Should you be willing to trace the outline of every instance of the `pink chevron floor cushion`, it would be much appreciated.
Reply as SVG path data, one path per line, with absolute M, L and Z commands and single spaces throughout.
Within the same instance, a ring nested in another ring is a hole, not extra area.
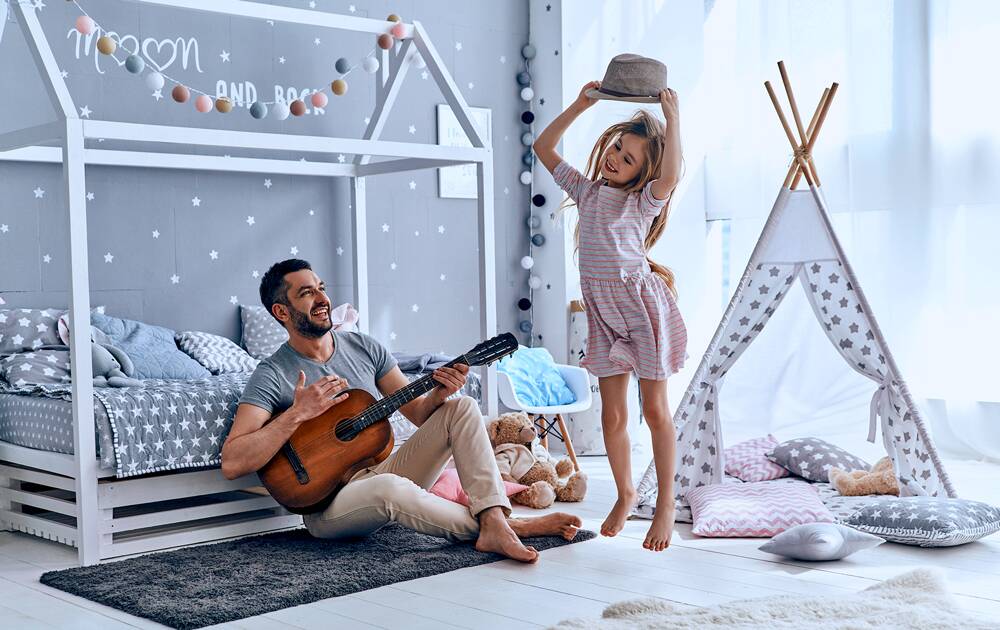
M 725 449 L 724 453 L 725 469 L 726 473 L 745 482 L 753 482 L 770 480 L 785 477 L 790 474 L 787 469 L 767 459 L 765 454 L 777 447 L 779 442 L 770 434 L 765 437 L 744 441 Z
M 686 496 L 692 511 L 693 522 L 692 533 L 705 537 L 771 537 L 797 525 L 811 523 L 831 523 L 835 521 L 833 514 L 825 507 L 814 488 L 807 482 L 784 480 L 778 482 L 758 482 L 738 484 L 721 484 L 702 486 L 690 491 Z

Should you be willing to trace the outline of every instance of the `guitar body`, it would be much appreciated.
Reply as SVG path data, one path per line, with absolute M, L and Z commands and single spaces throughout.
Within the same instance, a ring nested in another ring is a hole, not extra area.
M 286 444 L 257 474 L 274 499 L 291 512 L 301 514 L 317 512 L 325 508 L 351 477 L 362 469 L 382 463 L 391 453 L 395 442 L 389 421 L 379 421 L 365 428 L 350 441 L 342 441 L 333 433 L 338 424 L 355 417 L 377 401 L 365 390 L 351 389 L 346 399 L 319 416 L 301 424 Z M 289 445 L 294 453 L 291 459 L 288 452 Z M 298 473 L 292 459 L 297 459 Z

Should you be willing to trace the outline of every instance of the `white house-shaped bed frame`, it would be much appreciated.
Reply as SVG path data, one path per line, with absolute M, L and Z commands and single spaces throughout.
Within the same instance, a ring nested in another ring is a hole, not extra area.
M 10 1 L 57 114 L 58 121 L 0 134 L 0 160 L 62 163 L 69 215 L 71 275 L 70 316 L 72 329 L 89 326 L 90 305 L 85 174 L 86 165 L 101 165 L 351 178 L 354 302 L 360 312 L 360 329 L 368 331 L 367 230 L 365 182 L 367 176 L 472 163 L 477 166 L 479 227 L 480 331 L 483 339 L 496 334 L 495 266 L 492 150 L 475 127 L 467 104 L 420 22 L 405 25 L 405 35 L 392 51 L 380 50 L 375 106 L 363 139 L 354 139 L 142 124 L 80 119 L 32 4 Z M 0 520 L 4 526 L 76 546 L 83 566 L 110 557 L 293 526 L 301 523 L 300 517 L 284 511 L 270 497 L 245 491 L 260 484 L 255 474 L 229 482 L 215 469 L 122 480 L 99 468 L 96 453 L 90 339 L 78 335 L 71 338 L 74 456 L 69 456 L 0 443 Z M 419 53 L 473 146 L 455 147 L 379 140 L 408 69 Z M 387 33 L 393 22 L 235 0 L 133 0 L 147 4 L 373 34 Z M 493 415 L 497 409 L 495 368 L 489 368 L 483 378 L 484 411 Z M 261 157 L 227 157 L 189 153 L 189 147 L 251 150 Z M 301 162 L 301 154 L 355 154 L 353 163 Z M 98 139 L 117 141 L 123 148 L 101 149 L 92 145 Z M 135 145 L 153 143 L 163 151 L 148 151 Z M 182 502 L 196 497 L 197 505 Z

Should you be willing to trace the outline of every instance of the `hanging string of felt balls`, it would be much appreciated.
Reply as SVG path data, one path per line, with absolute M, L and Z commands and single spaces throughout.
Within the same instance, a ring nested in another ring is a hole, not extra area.
M 534 194 L 532 172 L 535 158 L 532 147 L 534 141 L 533 124 L 536 117 L 530 108 L 534 95 L 530 70 L 530 62 L 536 55 L 536 48 L 529 43 L 522 47 L 523 70 L 517 73 L 516 79 L 520 88 L 520 97 L 525 103 L 525 107 L 520 116 L 524 131 L 521 136 L 521 142 L 524 147 L 522 163 L 525 168 L 520 175 L 520 182 L 528 188 L 528 194 L 531 203 L 526 223 L 528 230 L 527 254 L 520 261 L 521 267 L 529 272 L 527 297 L 518 300 L 518 308 L 524 313 L 526 318 L 521 320 L 518 325 L 519 330 L 528 335 L 528 346 L 532 346 L 535 338 L 534 329 L 534 316 L 533 305 L 534 291 L 540 289 L 543 283 L 541 277 L 531 272 L 535 264 L 533 254 L 535 248 L 543 246 L 546 241 L 545 236 L 537 231 L 542 227 L 541 218 L 535 214 L 535 209 L 545 206 L 546 198 L 541 194 Z M 537 340 L 542 341 L 540 333 Z
M 172 83 L 171 97 L 176 103 L 183 104 L 193 100 L 195 110 L 203 113 L 215 110 L 220 113 L 230 113 L 233 108 L 233 101 L 227 97 L 214 97 L 209 93 L 191 86 L 159 70 L 151 68 L 146 72 L 146 62 L 137 50 L 131 52 L 124 49 L 116 39 L 109 35 L 103 34 L 97 39 L 97 51 L 112 58 L 130 74 L 141 75 L 145 72 L 144 80 L 147 87 L 155 91 L 161 90 L 168 82 Z M 347 76 L 359 67 L 369 74 L 373 74 L 379 70 L 380 64 L 376 56 L 379 50 L 389 50 L 400 40 L 406 37 L 406 28 L 397 14 L 391 14 L 385 19 L 393 23 L 388 32 L 379 34 L 376 39 L 376 44 L 358 64 L 352 64 L 347 58 L 341 57 L 334 64 L 334 69 L 339 76 L 322 88 L 308 89 L 310 102 L 316 108 L 326 107 L 329 102 L 328 91 L 335 96 L 343 96 L 348 90 Z M 278 120 L 285 120 L 291 115 L 297 117 L 304 115 L 308 111 L 303 99 L 296 99 L 289 103 L 277 101 L 254 101 L 248 108 L 249 114 L 255 119 L 263 119 L 269 115 Z M 75 20 L 75 30 L 84 35 L 91 35 L 96 31 L 104 33 L 112 32 L 102 26 L 75 0 L 70 0 L 82 14 Z M 425 67 L 425 62 L 418 55 L 414 60 L 417 68 Z M 123 61 L 119 56 L 123 50 L 126 55 Z

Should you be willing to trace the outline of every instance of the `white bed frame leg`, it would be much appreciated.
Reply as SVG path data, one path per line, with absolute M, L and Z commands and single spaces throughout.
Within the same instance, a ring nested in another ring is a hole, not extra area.
M 359 313 L 359 320 L 358 325 L 361 332 L 369 334 L 370 328 L 368 272 L 367 225 L 366 194 L 366 183 L 364 177 L 352 177 L 350 191 L 352 240 L 354 253 L 352 264 L 352 276 L 354 284 L 354 303 Z
M 497 334 L 495 254 L 495 232 L 493 182 L 493 161 L 491 153 L 484 162 L 477 164 L 478 196 L 480 296 L 480 333 L 484 340 Z M 483 384 L 483 401 L 487 415 L 492 417 L 498 413 L 498 395 L 496 369 L 494 364 L 485 369 Z
M 63 151 L 63 168 L 69 217 L 71 273 L 70 309 L 72 393 L 74 440 L 74 458 L 76 465 L 77 540 L 80 565 L 96 564 L 100 558 L 100 523 L 98 519 L 98 495 L 97 488 L 98 462 L 96 453 L 90 327 L 89 269 L 85 185 L 84 138 L 82 121 L 75 119 L 66 119 L 66 136 Z

